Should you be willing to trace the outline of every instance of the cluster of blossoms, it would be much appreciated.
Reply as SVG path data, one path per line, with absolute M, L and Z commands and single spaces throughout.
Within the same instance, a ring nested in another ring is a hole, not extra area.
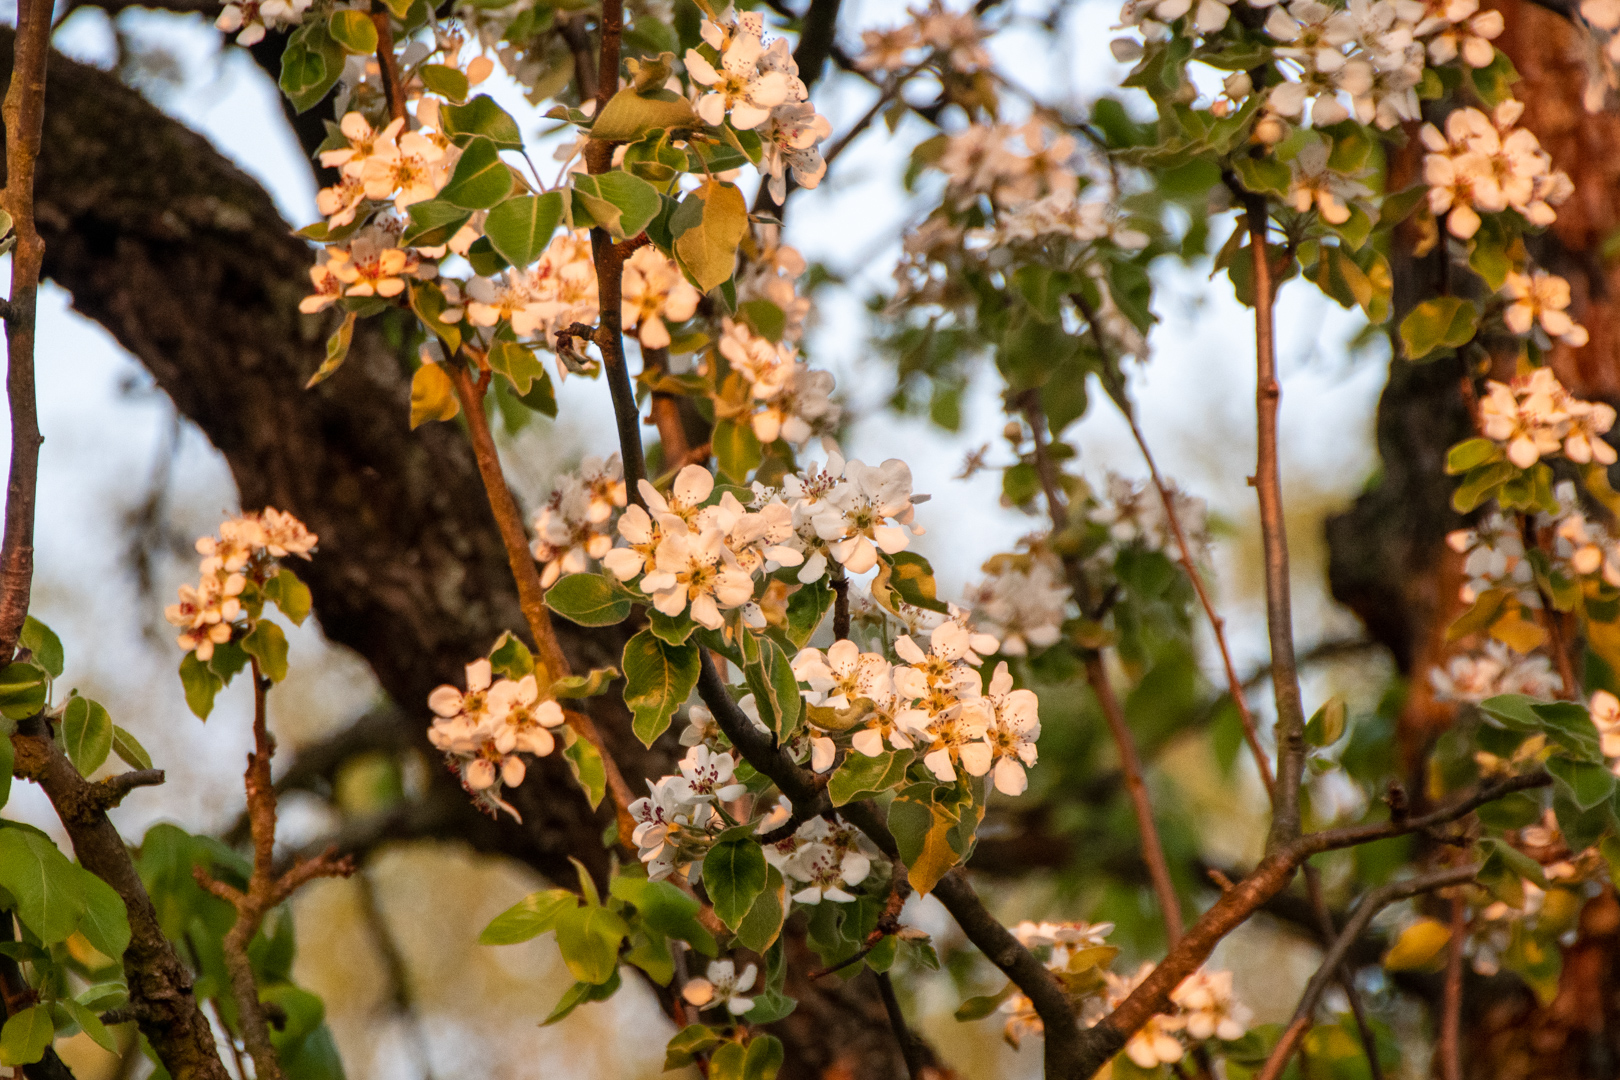
M 799 826 L 792 836 L 763 848 L 766 860 L 795 885 L 791 898 L 800 904 L 814 905 L 824 901 L 847 903 L 855 901 L 857 897 L 847 890 L 866 880 L 880 852 L 866 836 L 840 819 L 813 818 Z
M 948 177 L 947 203 L 962 210 L 986 196 L 999 208 L 1015 207 L 1053 193 L 1069 193 L 1076 190 L 1077 180 L 1073 167 L 1077 146 L 1073 138 L 1033 119 L 1021 124 L 975 124 L 950 137 L 936 167 Z
M 893 649 L 903 663 L 892 664 L 880 653 L 862 653 L 853 641 L 839 640 L 825 654 L 814 648 L 803 649 L 792 662 L 796 678 L 810 688 L 803 694 L 810 708 L 812 769 L 822 773 L 833 767 L 836 751 L 834 736 L 854 731 L 849 743 L 855 752 L 874 757 L 888 747 L 920 750 L 923 765 L 942 783 L 955 783 L 959 770 L 972 777 L 992 773 L 996 788 L 1007 795 L 1021 795 L 1027 786 L 1026 767 L 1035 764 L 1040 727 L 1036 695 L 1028 689 L 1015 689 L 1005 661 L 997 666 L 986 692 L 976 668 L 1000 647 L 995 637 L 970 630 L 963 613 L 933 628 L 927 654 L 908 634 L 897 637 Z
M 477 327 L 494 327 L 505 320 L 519 338 L 536 338 L 554 345 L 557 331 L 576 323 L 595 324 L 599 311 L 598 288 L 588 230 L 565 231 L 554 237 L 534 265 L 526 270 L 512 268 L 495 278 L 474 278 L 466 284 L 466 321 Z M 659 301 L 660 307 L 649 314 L 637 307 L 637 319 L 674 318 L 663 310 L 673 290 Z M 566 379 L 566 369 L 559 365 L 559 376 Z M 654 250 L 656 258 L 668 260 Z
M 760 165 L 772 197 L 779 203 L 785 198 L 788 170 L 801 187 L 816 188 L 827 168 L 818 145 L 831 133 L 831 125 L 812 105 L 786 38 L 777 38 L 765 45 L 763 15 L 757 12 L 743 12 L 717 21 L 705 19 L 700 30 L 704 42 L 712 51 L 714 60 L 696 48 L 688 49 L 684 61 L 696 94 L 695 111 L 704 122 L 717 127 L 728 117 L 737 130 L 759 130 L 765 154 Z
M 765 445 L 781 439 L 800 447 L 816 435 L 830 433 L 841 417 L 841 408 L 831 397 L 835 378 L 826 371 L 814 370 L 798 358 L 797 350 L 785 340 L 777 344 L 753 332 L 747 325 L 725 318 L 718 349 L 732 368 L 748 382 L 753 411 L 750 420 L 755 436 Z
M 268 30 L 275 30 L 300 24 L 314 0 L 234 0 L 226 4 L 215 22 L 216 28 L 226 33 L 236 33 L 236 44 L 249 47 L 263 40 Z
M 1213 1040 L 1232 1041 L 1246 1034 L 1253 1012 L 1235 998 L 1232 972 L 1199 970 L 1182 981 L 1170 995 L 1175 1012 L 1155 1015 L 1128 1041 L 1124 1052 L 1136 1066 L 1147 1070 L 1180 1062 L 1188 1046 Z M 1095 966 L 1095 959 L 1085 953 L 1102 945 L 1113 924 L 1022 922 L 1012 930 L 1021 943 L 1044 958 L 1047 968 L 1062 975 L 1079 974 L 1071 968 Z M 1091 1026 L 1112 1010 L 1152 973 L 1154 964 L 1144 963 L 1134 976 L 1126 977 L 1105 971 L 1102 993 L 1092 995 L 1083 1003 L 1082 1018 Z M 1027 996 L 1014 992 L 1000 1007 L 1007 1014 L 1006 1037 L 1015 1047 L 1024 1037 L 1042 1032 L 1044 1027 Z
M 1490 698 L 1503 694 L 1521 694 L 1549 701 L 1563 690 L 1562 678 L 1553 670 L 1550 660 L 1538 652 L 1523 657 L 1501 642 L 1486 641 L 1480 651 L 1454 656 L 1445 668 L 1432 667 L 1429 677 L 1438 700 L 1476 705 Z
M 1457 108 L 1446 118 L 1445 131 L 1426 123 L 1420 133 L 1425 147 L 1424 172 L 1430 212 L 1447 216 L 1447 229 L 1453 236 L 1465 240 L 1474 236 L 1481 224 L 1480 214 L 1502 212 L 1511 208 L 1534 226 L 1547 226 L 1557 218 L 1554 209 L 1573 193 L 1573 183 L 1565 173 L 1555 168 L 1533 132 L 1515 126 L 1523 113 L 1524 103 L 1511 99 L 1499 103 L 1490 115 L 1473 108 Z
M 1452 550 L 1464 556 L 1464 572 L 1468 579 L 1459 591 L 1464 603 L 1473 604 L 1483 592 L 1495 589 L 1506 589 L 1524 606 L 1536 609 L 1542 605 L 1535 585 L 1533 570 L 1525 560 L 1522 533 L 1516 521 L 1499 511 L 1492 511 L 1471 528 L 1460 529 L 1447 533 L 1446 542 Z
M 710 629 L 720 629 L 723 611 L 752 604 L 755 572 L 799 566 L 798 580 L 805 583 L 825 578 L 832 560 L 851 573 L 862 574 L 876 566 L 879 550 L 892 554 L 905 549 L 914 512 L 909 468 L 895 458 L 873 467 L 832 453 L 825 467 L 785 476 L 781 490 L 755 485 L 754 498 L 746 508 L 730 491 L 710 506 L 714 476 L 701 466 L 687 466 L 677 475 L 668 499 L 643 480 L 640 490 L 647 508 L 630 507 L 618 521 L 618 532 L 628 545 L 605 553 L 602 564 L 623 583 L 640 578 L 639 587 L 661 613 L 676 618 L 689 609 L 694 620 Z M 759 614 L 756 606 L 744 613 L 752 622 Z
M 532 525 L 535 536 L 531 548 L 534 558 L 543 565 L 541 584 L 549 588 L 562 574 L 588 571 L 591 560 L 600 560 L 614 546 L 610 523 L 615 509 L 626 506 L 627 496 L 619 455 L 615 453 L 605 460 L 589 456 L 583 460 L 578 471 L 563 474 L 546 503 L 535 515 Z
M 999 214 L 997 230 L 984 236 L 993 244 L 1021 243 L 1049 243 L 1058 238 L 1074 240 L 1086 244 L 1105 239 L 1124 250 L 1139 250 L 1148 244 L 1149 236 L 1123 224 L 1111 203 L 1104 200 L 1081 201 L 1073 188 L 1060 188 L 1044 196 L 1003 211 Z
M 1489 380 L 1479 406 L 1483 435 L 1505 445 L 1508 459 L 1519 469 L 1528 469 L 1542 459 L 1561 453 L 1576 464 L 1614 464 L 1617 452 L 1600 437 L 1612 428 L 1617 412 L 1606 403 L 1583 401 L 1567 392 L 1550 368 L 1538 368 L 1528 375 L 1515 377 L 1510 384 Z
M 1282 120 L 1301 118 L 1308 110 L 1313 126 L 1328 127 L 1351 117 L 1386 130 L 1419 116 L 1418 88 L 1426 65 L 1458 61 L 1475 68 L 1488 66 L 1494 59 L 1492 40 L 1502 32 L 1505 23 L 1499 11 L 1481 11 L 1477 0 L 1352 0 L 1346 10 L 1313 0 L 1297 0 L 1282 6 L 1275 0 L 1246 0 L 1250 8 L 1269 9 L 1263 29 L 1279 46 L 1272 51 L 1288 80 L 1270 90 L 1266 103 L 1267 116 L 1257 131 L 1266 142 L 1278 142 L 1287 134 Z M 1121 26 L 1135 29 L 1141 37 L 1113 41 L 1115 57 L 1126 62 L 1142 56 L 1146 43 L 1166 41 L 1174 32 L 1172 25 L 1190 15 L 1181 33 L 1206 36 L 1224 29 L 1231 17 L 1232 0 L 1127 0 L 1120 15 Z M 1220 115 L 1255 91 L 1247 72 L 1236 72 L 1225 81 L 1225 100 L 1216 103 Z
M 1331 151 L 1328 142 L 1318 141 L 1305 146 L 1290 163 L 1291 177 L 1288 200 L 1295 210 L 1304 213 L 1315 207 L 1324 221 L 1332 225 L 1343 225 L 1352 217 L 1351 204 L 1371 194 L 1371 189 L 1364 184 L 1330 167 Z
M 648 783 L 649 794 L 633 802 L 628 809 L 636 826 L 631 838 L 652 880 L 662 880 L 702 857 L 714 835 L 728 824 L 716 810 L 716 804 L 734 801 L 746 793 L 746 787 L 735 780 L 735 761 L 728 752 L 715 751 L 702 743 L 692 746 L 679 764 L 679 772 Z
M 343 297 L 398 297 L 406 291 L 407 279 L 430 279 L 437 275 L 437 267 L 430 261 L 424 261 L 416 250 L 401 248 L 399 243 L 404 225 L 398 218 L 384 217 L 359 230 L 345 243 L 326 246 L 309 272 L 313 291 L 300 302 L 300 312 L 315 314 Z
M 503 787 L 521 785 L 527 769 L 520 752 L 545 757 L 556 748 L 554 729 L 565 723 L 562 709 L 555 700 L 540 700 L 540 689 L 535 675 L 495 680 L 491 661 L 482 659 L 466 665 L 466 691 L 444 684 L 433 691 L 427 703 L 435 717 L 429 731 L 430 740 L 444 755 L 477 805 L 491 813 L 501 808 L 520 821 L 519 813 L 500 797 Z
M 1515 271 L 1507 274 L 1503 290 L 1511 301 L 1504 313 L 1504 322 L 1513 333 L 1527 336 L 1538 324 L 1548 337 L 1576 347 L 1584 346 L 1590 338 L 1586 329 L 1573 321 L 1567 310 L 1571 300 L 1570 284 L 1565 278 L 1536 269 L 1532 275 Z
M 626 332 L 634 332 L 643 347 L 655 349 L 666 348 L 672 343 L 667 324 L 684 322 L 695 314 L 701 295 L 685 278 L 673 261 L 652 246 L 636 248 L 624 265 L 622 281 L 622 324 Z
M 340 170 L 339 182 L 318 192 L 317 207 L 333 229 L 351 223 L 366 200 L 391 203 L 402 214 L 411 205 L 433 199 L 450 179 L 461 150 L 446 136 L 429 128 L 405 130 L 406 118 L 396 118 L 377 131 L 362 113 L 353 110 L 344 116 L 339 127 L 349 146 L 320 153 L 321 165 Z M 438 118 L 431 99 L 424 99 L 417 107 L 417 119 Z
M 1136 481 L 1110 472 L 1105 480 L 1105 497 L 1090 504 L 1086 512 L 1087 520 L 1106 529 L 1109 542 L 1099 556 L 1111 559 L 1118 549 L 1134 545 L 1179 559 L 1180 551 L 1171 519 L 1165 512 L 1164 500 L 1151 480 Z M 1193 557 L 1202 559 L 1210 544 L 1206 503 L 1201 499 L 1169 486 L 1171 504 Z
M 767 300 L 784 314 L 782 340 L 790 344 L 796 343 L 802 338 L 811 307 L 811 300 L 798 294 L 795 283 L 806 272 L 807 262 L 796 248 L 781 242 L 781 226 L 772 224 L 755 225 L 752 235 L 755 251 L 739 270 L 736 280 L 739 304 L 755 300 Z
M 984 564 L 985 580 L 970 589 L 968 599 L 982 630 L 1000 640 L 1000 653 L 1010 656 L 1022 656 L 1045 649 L 1060 640 L 1071 594 L 1061 561 L 1038 542 L 1032 542 L 1027 553 L 997 555 Z
M 262 511 L 223 521 L 218 537 L 202 537 L 194 545 L 201 558 L 198 585 L 180 585 L 178 602 L 165 608 L 165 619 L 181 631 L 176 642 L 184 651 L 195 651 L 197 660 L 206 664 L 212 657 L 216 646 L 230 641 L 243 611 L 241 598 L 249 583 L 262 584 L 275 573 L 272 560 L 294 555 L 307 559 L 319 539 L 296 518 L 268 506 Z
M 724 959 L 710 962 L 707 969 L 707 977 L 693 977 L 682 988 L 682 996 L 690 1004 L 699 1009 L 724 1008 L 733 1016 L 742 1016 L 754 1007 L 754 999 L 745 995 L 753 988 L 758 973 L 756 964 L 749 963 L 740 974 L 736 969 L 734 960 Z
M 913 21 L 888 29 L 862 31 L 863 50 L 856 60 L 857 69 L 868 72 L 897 72 L 918 67 L 933 58 L 956 73 L 969 74 L 991 67 L 991 59 L 983 43 L 989 32 L 972 13 L 948 11 L 938 0 L 932 0 L 926 9 L 907 9 Z

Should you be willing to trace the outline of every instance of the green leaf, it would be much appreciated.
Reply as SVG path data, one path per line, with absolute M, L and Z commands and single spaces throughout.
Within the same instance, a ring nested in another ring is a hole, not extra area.
M 1520 77 L 1508 56 L 1498 48 L 1491 63 L 1482 69 L 1467 68 L 1466 73 L 1479 97 L 1490 108 L 1513 96 L 1512 85 Z
M 11 720 L 23 720 L 42 712 L 46 702 L 48 676 L 44 668 L 32 662 L 19 661 L 8 664 L 0 673 L 0 714 Z
M 425 422 L 434 420 L 447 421 L 459 414 L 460 407 L 451 378 L 438 363 L 422 363 L 413 375 L 411 387 L 410 426 L 413 430 Z
M 113 725 L 109 714 L 103 706 L 82 696 L 73 696 L 65 708 L 62 723 L 62 736 L 68 756 L 81 775 L 88 777 L 106 761 L 112 745 Z
M 499 915 L 483 930 L 478 939 L 479 943 L 485 945 L 504 945 L 525 942 L 554 928 L 558 915 L 568 908 L 579 904 L 578 896 L 565 889 L 550 889 L 534 893 Z
M 409 294 L 411 307 L 423 324 L 443 341 L 447 357 L 453 357 L 461 345 L 461 329 L 455 324 L 443 322 L 442 316 L 448 305 L 442 290 L 433 282 L 418 282 L 411 285 Z
M 1531 710 L 1541 721 L 1541 728 L 1552 742 L 1577 761 L 1600 764 L 1604 761 L 1598 734 L 1585 707 L 1571 702 L 1553 702 L 1531 704 Z
M 498 149 L 520 150 L 524 147 L 521 131 L 511 116 L 488 95 L 480 94 L 465 105 L 442 106 L 439 111 L 444 133 L 459 145 L 466 147 L 476 137 L 484 137 Z
M 744 947 L 763 954 L 779 938 L 790 904 L 787 898 L 783 877 L 775 867 L 770 867 L 765 887 L 755 899 L 735 932 L 738 940 Z
M 790 738 L 798 724 L 803 704 L 797 680 L 791 669 L 791 662 L 784 651 L 773 639 L 745 631 L 741 636 L 745 680 L 755 696 L 761 720 L 783 740 Z
M 289 35 L 281 58 L 280 87 L 299 114 L 306 111 L 323 100 L 341 75 L 346 55 L 341 45 L 332 38 L 324 21 L 311 19 Z
M 900 784 L 905 779 L 905 772 L 913 757 L 910 751 L 886 751 L 874 757 L 868 757 L 857 752 L 848 753 L 829 781 L 828 793 L 834 806 L 842 806 L 861 799 L 874 797 Z
M 0 725 L 0 808 L 8 802 L 11 789 L 15 762 L 15 748 L 11 740 L 10 733 L 3 729 L 14 726 L 8 723 Z
M 712 935 L 697 919 L 702 907 L 698 901 L 668 881 L 656 881 L 620 874 L 610 884 L 611 895 L 634 906 L 639 921 L 660 935 L 685 941 L 701 954 L 710 957 L 717 955 L 717 945 Z
M 553 681 L 551 689 L 551 696 L 559 699 L 584 699 L 605 693 L 609 686 L 619 675 L 618 669 L 610 667 L 592 669 L 587 676 L 573 675 Z
M 610 979 L 601 984 L 593 984 L 585 982 L 576 982 L 567 990 L 548 1016 L 541 1022 L 540 1027 L 548 1026 L 560 1021 L 570 1014 L 580 1005 L 609 998 L 617 991 L 622 982 L 616 970 Z
M 447 243 L 471 217 L 472 211 L 440 198 L 436 198 L 411 204 L 407 209 L 409 223 L 399 243 L 407 247 L 414 246 L 431 247 Z
M 288 643 L 284 633 L 276 623 L 261 618 L 242 642 L 243 649 L 251 656 L 258 660 L 260 672 L 273 683 L 285 679 L 288 668 Z
M 31 652 L 32 660 L 43 668 L 53 678 L 61 677 L 65 664 L 64 649 L 58 636 L 43 622 L 30 615 L 26 619 L 18 642 Z
M 464 102 L 471 88 L 467 76 L 455 67 L 441 64 L 425 64 L 417 71 L 426 88 L 456 103 Z
M 1478 311 L 1472 303 L 1455 297 L 1438 297 L 1426 301 L 1415 308 L 1401 321 L 1399 332 L 1407 360 L 1416 362 L 1445 347 L 1458 348 L 1472 340 L 1478 321 Z
M 700 656 L 696 645 L 670 645 L 647 630 L 641 630 L 625 646 L 623 661 L 626 683 L 624 701 L 634 714 L 633 726 L 636 736 L 648 747 L 667 729 L 676 710 L 686 701 L 696 684 L 700 668 Z
M 62 998 L 57 1000 L 84 1032 L 98 1045 L 108 1052 L 117 1053 L 119 1048 L 117 1042 L 96 1014 L 72 998 Z
M 484 136 L 475 136 L 467 144 L 448 183 L 439 193 L 439 198 L 468 210 L 487 209 L 495 206 L 507 197 L 513 186 L 513 178 L 510 170 L 500 157 L 496 144 Z
M 77 868 L 84 899 L 84 911 L 77 928 L 95 949 L 115 962 L 121 960 L 131 938 L 126 905 L 121 897 L 111 886 L 81 867 Z
M 756 899 L 764 891 L 768 878 L 768 865 L 759 844 L 751 838 L 741 837 L 717 843 L 703 859 L 703 882 L 716 914 L 729 929 L 736 931 Z
M 668 1071 L 692 1064 L 697 1060 L 697 1056 L 717 1046 L 721 1040 L 718 1033 L 702 1024 L 690 1024 L 674 1035 L 666 1045 L 666 1057 L 663 1070 Z
M 602 626 L 620 623 L 629 616 L 631 600 L 613 581 L 602 575 L 591 574 L 571 574 L 561 578 L 548 590 L 545 598 L 547 607 L 580 626 Z
M 365 12 L 354 10 L 335 10 L 330 16 L 328 22 L 328 32 L 333 40 L 350 54 L 369 56 L 377 52 L 378 44 L 378 33 L 375 25 Z
M 785 1061 L 785 1055 L 783 1045 L 776 1037 L 766 1034 L 754 1036 L 747 1045 L 743 1068 L 743 1080 L 774 1080 Z
M 701 291 L 708 292 L 729 280 L 734 273 L 737 248 L 747 229 L 747 206 L 743 195 L 734 185 L 709 179 L 703 185 L 684 198 L 671 217 L 670 223 L 677 259 Z
M 1596 763 L 1578 762 L 1555 756 L 1547 760 L 1547 768 L 1557 782 L 1562 785 L 1578 807 L 1584 811 L 1602 803 L 1613 794 L 1616 784 L 1616 778 L 1605 766 Z
M 1463 441 L 1451 447 L 1447 454 L 1446 463 L 1446 472 L 1450 475 L 1457 475 L 1481 465 L 1501 460 L 1504 453 L 1499 443 L 1483 437 L 1475 437 Z
M 686 99 L 672 92 L 661 88 L 642 94 L 628 87 L 617 92 L 609 101 L 591 127 L 592 137 L 611 142 L 632 142 L 657 129 L 691 128 L 700 124 Z
M 93 984 L 76 996 L 76 1000 L 87 1008 L 99 1013 L 114 1008 L 120 1007 L 128 1002 L 127 986 L 121 981 Z
M 616 971 L 620 946 L 629 933 L 629 928 L 621 916 L 607 908 L 596 906 L 577 906 L 565 909 L 558 915 L 555 927 L 558 945 L 566 965 L 577 980 L 594 984 L 605 983 Z
M 1285 197 L 1292 185 L 1292 172 L 1288 165 L 1274 157 L 1256 158 L 1243 154 L 1234 158 L 1234 166 L 1244 188 L 1252 193 Z
M 1318 709 L 1307 724 L 1305 734 L 1307 744 L 1318 747 L 1327 747 L 1337 742 L 1343 735 L 1346 725 L 1346 710 L 1344 697 L 1335 694 Z
M 80 869 L 70 862 L 48 837 L 34 829 L 8 823 L 0 832 L 0 883 L 15 899 L 18 918 L 46 945 L 65 940 L 77 928 L 86 903 Z
M 708 1080 L 744 1080 L 744 1071 L 746 1059 L 746 1050 L 742 1044 L 728 1041 L 718 1046 L 711 1055 L 708 1065 L 707 1076 Z
M 606 789 L 606 771 L 602 756 L 593 745 L 570 729 L 565 736 L 564 757 L 567 761 L 576 780 L 584 791 L 591 809 L 595 810 L 604 797 Z
M 723 476 L 732 482 L 739 484 L 744 483 L 748 473 L 759 465 L 762 459 L 761 445 L 754 433 L 750 423 L 724 418 L 716 423 L 712 432 L 711 443 L 718 467 Z
M 305 384 L 304 389 L 310 389 L 335 373 L 343 363 L 350 349 L 357 313 L 353 311 L 349 311 L 338 329 L 328 338 L 325 358 L 320 366 Z
M 791 643 L 798 648 L 804 648 L 821 624 L 835 597 L 832 589 L 821 580 L 800 586 L 788 599 L 786 634 Z
M 276 605 L 281 612 L 296 626 L 301 626 L 312 609 L 312 595 L 307 585 L 290 569 L 282 568 L 277 575 L 269 580 L 263 588 L 265 598 Z
M 893 555 L 881 554 L 879 571 L 871 586 L 872 593 L 879 603 L 891 611 L 895 610 L 895 597 L 912 606 L 943 613 L 948 612 L 948 606 L 937 598 L 937 585 L 931 565 L 923 556 L 911 551 L 902 551 Z
M 215 697 L 224 684 L 222 679 L 211 671 L 207 665 L 197 660 L 194 650 L 185 654 L 180 664 L 179 672 L 188 706 L 198 718 L 206 720 L 212 709 Z
M 1007 999 L 1016 991 L 1016 985 L 1009 982 L 997 994 L 977 996 L 967 999 L 954 1013 L 955 1019 L 961 1022 L 975 1021 L 991 1015 Z
M 536 671 L 536 666 L 532 653 L 520 639 L 509 631 L 505 631 L 497 641 L 489 655 L 493 671 L 497 674 L 513 680 L 518 680 Z
M 483 230 L 497 252 L 515 267 L 526 267 L 536 260 L 549 243 L 563 215 L 563 198 L 561 192 L 554 191 L 539 195 L 523 195 L 510 198 L 491 209 Z
M 572 174 L 573 196 L 577 204 L 581 201 L 595 223 L 617 240 L 631 239 L 641 233 L 659 212 L 663 203 L 656 189 L 645 180 L 623 170 L 612 170 L 598 175 Z
M 152 759 L 142 745 L 131 733 L 119 726 L 113 726 L 112 750 L 127 764 L 136 769 L 149 769 L 153 767 Z
M 19 1066 L 40 1061 L 54 1039 L 55 1029 L 49 1006 L 41 1004 L 29 1007 L 11 1016 L 0 1030 L 0 1065 Z
M 510 341 L 497 341 L 491 346 L 487 358 L 490 368 L 506 378 L 520 397 L 529 393 L 533 382 L 537 379 L 544 381 L 548 378 L 546 371 L 529 347 Z

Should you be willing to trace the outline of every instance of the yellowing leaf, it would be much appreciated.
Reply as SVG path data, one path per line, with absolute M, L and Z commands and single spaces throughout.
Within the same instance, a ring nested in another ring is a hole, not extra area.
M 412 429 L 429 420 L 448 420 L 454 418 L 460 410 L 451 379 L 439 364 L 425 363 L 418 368 L 412 380 L 410 425 Z
M 701 290 L 708 292 L 730 279 L 734 271 L 737 248 L 747 228 L 747 206 L 743 195 L 734 185 L 710 180 L 684 199 L 671 218 L 671 230 L 675 237 L 675 251 L 684 268 Z
M 1390 971 L 1415 970 L 1429 967 L 1435 963 L 1450 940 L 1451 932 L 1449 928 L 1435 919 L 1425 918 L 1406 928 L 1383 958 L 1383 966 Z

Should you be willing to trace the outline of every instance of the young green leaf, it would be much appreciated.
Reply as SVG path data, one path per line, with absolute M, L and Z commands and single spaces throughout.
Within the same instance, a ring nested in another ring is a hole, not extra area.
M 0 672 L 0 714 L 11 720 L 23 720 L 38 714 L 45 707 L 48 677 L 45 669 L 33 662 L 20 661 L 7 664 Z
M 17 903 L 16 912 L 26 927 L 47 945 L 64 940 L 77 928 L 86 904 L 80 869 L 67 859 L 48 837 L 34 829 L 10 823 L 0 831 L 0 886 L 9 891 Z
M 45 624 L 31 615 L 25 617 L 24 625 L 18 642 L 32 654 L 32 660 L 43 668 L 53 678 L 60 678 L 65 664 L 64 649 L 58 636 Z
M 64 710 L 62 725 L 62 736 L 68 756 L 81 775 L 88 777 L 104 763 L 112 748 L 113 726 L 110 716 L 103 706 L 82 696 L 73 696 Z
M 285 679 L 288 669 L 288 642 L 279 625 L 267 619 L 260 619 L 249 634 L 243 639 L 242 646 L 248 654 L 258 660 L 260 672 L 272 682 L 279 682 Z
M 633 726 L 637 737 L 649 747 L 668 727 L 674 713 L 685 701 L 696 684 L 700 666 L 698 647 L 694 645 L 672 646 L 645 629 L 632 637 L 625 647 L 623 660 L 626 682 L 624 701 L 634 714 Z
M 742 837 L 718 843 L 705 856 L 703 864 L 703 880 L 716 914 L 729 929 L 736 931 L 756 899 L 764 891 L 768 878 L 768 865 L 759 844 L 751 838 Z
M 599 574 L 571 574 L 561 578 L 546 592 L 546 604 L 554 611 L 578 625 L 587 626 L 615 625 L 629 616 L 631 604 L 629 597 L 613 582 Z
M 40 1061 L 54 1039 L 55 1025 L 48 1005 L 40 1004 L 23 1009 L 9 1017 L 0 1031 L 0 1065 L 19 1066 Z
M 1439 297 L 1422 302 L 1400 322 L 1399 332 L 1406 359 L 1416 362 L 1425 358 L 1442 348 L 1459 348 L 1473 338 L 1478 321 L 1478 311 L 1471 302 L 1454 297 Z
M 211 712 L 216 695 L 224 685 L 224 681 L 205 664 L 197 660 L 194 650 L 183 657 L 179 667 L 179 673 L 188 706 L 199 719 L 206 720 Z
M 410 426 L 413 429 L 430 420 L 447 421 L 459 414 L 460 407 L 451 378 L 438 363 L 422 363 L 413 376 L 411 387 Z
M 734 185 L 709 179 L 704 185 L 686 196 L 672 216 L 670 226 L 675 239 L 675 252 L 682 265 L 700 290 L 708 292 L 730 279 L 734 271 L 737 247 L 747 229 L 747 204 L 741 193 Z
M 488 137 L 476 136 L 470 140 L 458 161 L 450 180 L 439 194 L 439 198 L 467 210 L 487 209 L 495 206 L 507 197 L 513 186 L 512 172 L 499 156 L 498 148 Z
M 566 908 L 578 905 L 578 897 L 566 889 L 550 889 L 534 893 L 499 915 L 483 930 L 478 939 L 481 945 L 503 945 L 524 942 L 554 928 L 557 917 Z
M 491 209 L 485 223 L 484 232 L 498 253 L 515 267 L 526 267 L 535 261 L 548 245 L 563 215 L 563 198 L 561 193 L 553 191 L 538 195 L 523 195 L 510 198 Z
M 328 19 L 328 33 L 346 52 L 356 55 L 369 56 L 376 52 L 378 45 L 378 33 L 375 25 L 365 12 L 354 10 L 335 10 Z
M 459 145 L 466 147 L 477 137 L 483 137 L 499 149 L 521 150 L 523 146 L 523 138 L 516 122 L 489 95 L 481 94 L 465 105 L 442 106 L 439 111 L 444 133 Z
M 593 810 L 601 803 L 606 791 L 606 773 L 605 764 L 599 751 L 590 743 L 569 728 L 564 735 L 564 755 L 576 780 L 585 792 L 589 805 Z

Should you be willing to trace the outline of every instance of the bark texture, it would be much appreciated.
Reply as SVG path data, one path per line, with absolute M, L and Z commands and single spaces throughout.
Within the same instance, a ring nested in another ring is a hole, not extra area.
M 312 589 L 316 613 L 328 638 L 360 653 L 400 709 L 380 708 L 330 745 L 317 747 L 287 768 L 296 784 L 321 789 L 348 755 L 370 749 L 435 755 L 426 739 L 425 695 L 440 682 L 459 682 L 465 661 L 485 653 L 502 630 L 526 634 L 510 569 L 464 433 L 451 423 L 408 430 L 409 367 L 389 335 L 406 327 L 391 315 L 358 324 L 344 369 L 310 392 L 302 386 L 321 361 L 333 318 L 298 314 L 314 253 L 278 215 L 268 194 L 196 134 L 167 117 L 111 75 L 53 54 L 39 181 L 39 222 L 46 244 L 45 274 L 72 295 L 74 309 L 100 324 L 142 362 L 177 406 L 227 458 L 245 509 L 271 505 L 296 514 L 321 536 L 319 556 L 299 570 Z M 613 818 L 610 805 L 591 812 L 559 754 L 534 762 L 527 781 L 508 796 L 523 815 L 522 826 L 475 812 L 454 778 L 439 769 L 426 797 L 346 827 L 343 847 L 362 852 L 393 838 L 451 837 L 479 850 L 515 857 L 557 881 L 572 881 L 571 854 L 604 878 L 609 860 L 600 837 Z M 899 1056 L 870 979 L 809 991 L 794 1016 L 773 1027 L 787 1044 L 786 1077 L 902 1075 Z M 632 787 L 670 770 L 672 738 L 648 752 L 634 737 L 622 702 L 592 698 L 590 711 Z M 562 644 L 575 671 L 619 664 L 624 630 L 587 631 L 559 622 Z M 0 80 L 9 75 L 11 31 L 0 29 Z

